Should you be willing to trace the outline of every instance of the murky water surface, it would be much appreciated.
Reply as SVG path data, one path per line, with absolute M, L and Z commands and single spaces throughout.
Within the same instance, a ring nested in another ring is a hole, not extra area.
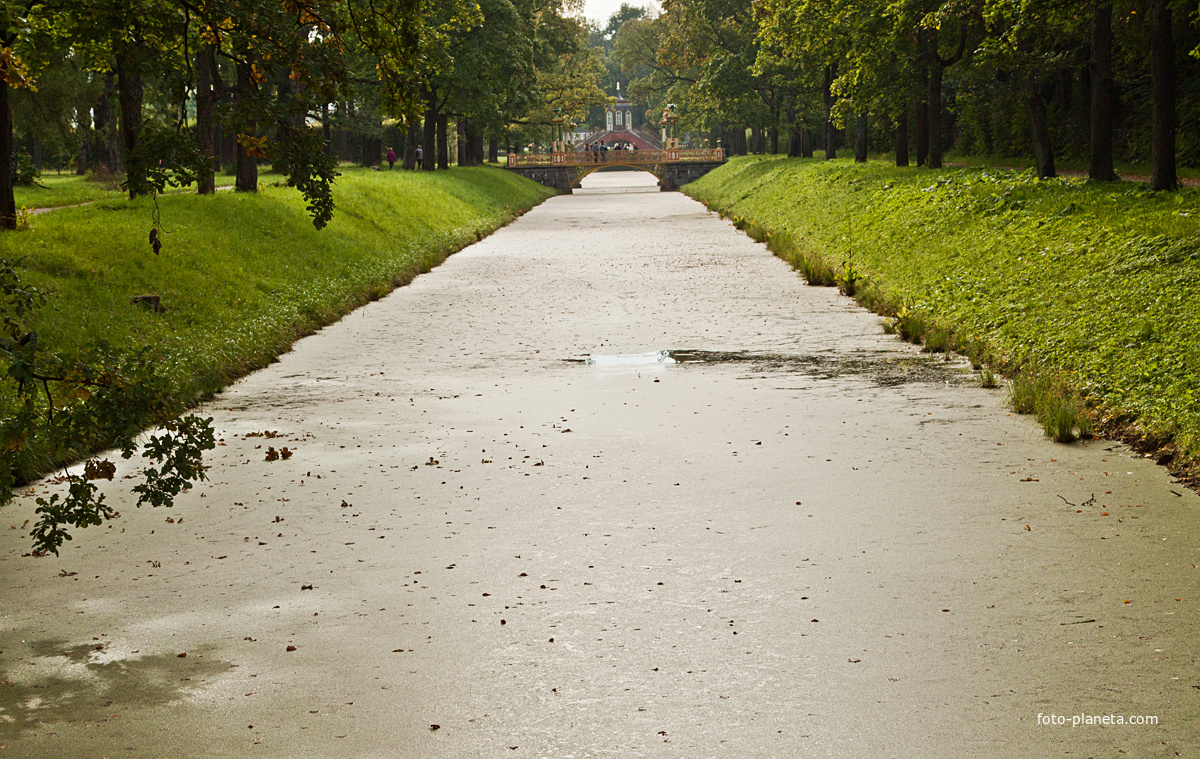
M 829 288 L 809 288 L 777 258 L 698 204 L 625 173 L 589 177 L 593 192 L 554 199 L 405 288 L 327 328 L 209 404 L 220 438 L 207 481 L 167 510 L 133 508 L 127 466 L 105 490 L 122 515 L 109 526 L 81 531 L 59 559 L 25 557 L 32 497 L 0 513 L 0 757 L 263 757 L 903 757 L 1194 756 L 1199 752 L 1197 499 L 1149 462 L 1108 441 L 1058 446 L 1004 406 L 1002 391 L 983 390 L 965 362 L 928 355 L 881 333 L 878 320 Z M 1076 715 L 1120 716 L 1126 725 L 1070 725 Z M 295 454 L 268 462 L 267 449 L 286 446 Z

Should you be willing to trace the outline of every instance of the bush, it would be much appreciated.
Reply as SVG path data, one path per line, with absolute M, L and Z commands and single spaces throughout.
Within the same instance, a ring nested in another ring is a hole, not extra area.
M 40 177 L 40 173 L 36 168 L 29 156 L 22 154 L 18 155 L 14 150 L 11 160 L 14 186 L 28 187 L 36 185 Z

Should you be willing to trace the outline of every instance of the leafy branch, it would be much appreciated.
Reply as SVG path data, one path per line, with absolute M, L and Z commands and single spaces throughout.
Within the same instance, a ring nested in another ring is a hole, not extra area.
M 0 364 L 5 368 L 0 383 L 10 385 L 13 400 L 0 407 L 0 432 L 0 504 L 12 498 L 13 488 L 65 461 L 87 458 L 82 473 L 67 473 L 68 494 L 36 499 L 38 520 L 31 533 L 35 554 L 55 553 L 71 536 L 68 529 L 92 527 L 117 516 L 93 481 L 113 478 L 117 467 L 109 461 L 87 456 L 92 451 L 116 447 L 127 460 L 139 450 L 138 438 L 145 425 L 158 425 L 164 432 L 150 435 L 142 446 L 142 456 L 153 463 L 142 470 L 144 482 L 132 488 L 139 496 L 137 505 L 172 506 L 175 497 L 205 478 L 202 453 L 215 447 L 211 420 L 192 415 L 176 419 L 179 409 L 173 386 L 148 348 L 119 356 L 102 343 L 70 360 L 48 350 L 31 324 L 38 309 L 48 301 L 46 292 L 22 283 L 15 262 L 0 258 Z

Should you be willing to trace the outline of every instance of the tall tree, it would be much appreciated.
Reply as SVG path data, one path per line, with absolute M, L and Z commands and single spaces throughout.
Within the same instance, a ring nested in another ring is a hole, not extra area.
M 1116 179 L 1113 163 L 1113 56 L 1112 5 L 1111 0 L 1093 0 L 1091 43 L 1089 70 L 1091 82 L 1089 178 L 1095 181 L 1109 182 Z
M 0 229 L 16 229 L 16 211 L 14 193 L 14 172 L 11 158 L 14 152 L 12 113 L 10 102 L 10 92 L 13 87 L 33 87 L 28 70 L 16 49 L 23 33 L 27 27 L 27 16 L 37 0 L 21 2 L 2 0 L 0 4 Z
M 1151 57 L 1151 70 L 1153 78 L 1151 144 L 1151 169 L 1150 186 L 1156 190 L 1171 190 L 1177 187 L 1176 160 L 1176 105 L 1175 52 L 1172 23 L 1172 11 L 1169 0 L 1149 0 L 1150 11 Z

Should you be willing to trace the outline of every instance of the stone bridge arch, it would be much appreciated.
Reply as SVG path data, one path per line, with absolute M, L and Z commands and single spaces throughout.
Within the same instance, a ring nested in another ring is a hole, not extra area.
M 657 176 L 661 191 L 672 191 L 704 175 L 724 162 L 722 149 L 674 149 L 667 150 L 643 150 L 583 151 L 562 153 L 509 155 L 507 169 L 568 194 L 579 187 L 583 178 L 601 169 L 613 167 L 626 167 L 648 172 Z

